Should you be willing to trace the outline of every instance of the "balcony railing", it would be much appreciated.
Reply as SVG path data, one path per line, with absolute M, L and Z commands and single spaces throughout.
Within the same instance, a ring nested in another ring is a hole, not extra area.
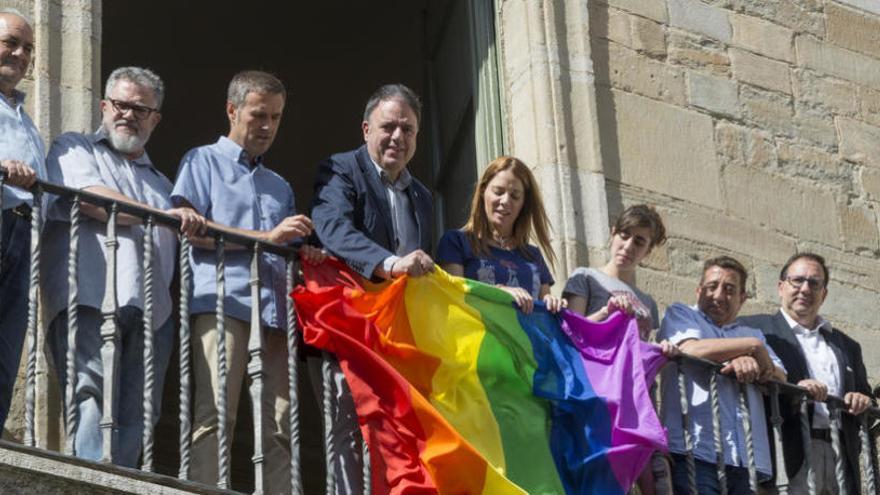
M 153 332 L 153 226 L 164 226 L 179 231 L 180 221 L 169 215 L 83 191 L 39 181 L 30 189 L 34 196 L 31 230 L 31 266 L 27 328 L 24 444 L 35 447 L 35 398 L 47 391 L 37 389 L 36 373 L 38 332 L 43 331 L 38 323 L 41 254 L 42 198 L 47 193 L 71 199 L 68 271 L 68 345 L 65 363 L 54 363 L 66 371 L 67 385 L 64 391 L 66 441 L 63 447 L 63 454 L 75 455 L 74 436 L 78 423 L 74 393 L 77 377 L 75 363 L 78 326 L 77 317 L 77 298 L 79 230 L 82 221 L 80 203 L 84 202 L 104 208 L 108 214 L 106 225 L 107 266 L 104 298 L 102 306 L 101 351 L 105 377 L 102 422 L 103 462 L 109 463 L 116 448 L 113 432 L 117 425 L 112 406 L 115 390 L 116 362 L 119 340 L 116 318 L 117 302 L 116 255 L 118 214 L 124 213 L 140 218 L 145 228 L 143 293 L 144 355 L 144 426 L 141 470 L 154 471 L 153 391 L 155 379 Z M 298 270 L 296 250 L 219 228 L 208 228 L 206 235 L 215 241 L 216 264 L 218 409 L 218 488 L 230 487 L 230 434 L 227 430 L 227 373 L 225 333 L 224 329 L 225 259 L 228 242 L 250 251 L 251 316 L 247 371 L 250 381 L 254 428 L 253 453 L 254 493 L 264 493 L 263 430 L 261 404 L 264 344 L 260 324 L 260 253 L 276 254 L 286 259 L 288 373 L 290 401 L 290 478 L 293 494 L 303 494 L 301 455 L 300 396 L 298 389 L 299 362 L 296 356 L 301 345 L 294 305 L 290 297 Z M 178 447 L 180 458 L 177 478 L 188 481 L 191 461 L 191 401 L 192 383 L 189 300 L 192 277 L 190 268 L 191 244 L 185 236 L 179 236 L 180 289 L 179 298 L 179 432 Z M 787 383 L 772 381 L 759 387 L 770 400 L 772 427 L 775 432 L 776 452 L 781 452 L 781 417 L 779 407 L 780 395 L 795 395 L 800 402 L 801 423 L 805 433 L 807 461 L 809 466 L 809 424 L 807 412 L 808 396 L 807 390 Z M 717 476 L 725 493 L 725 472 L 721 444 L 718 381 L 732 379 L 719 373 L 720 364 L 685 355 L 678 362 L 703 366 L 710 375 L 710 397 L 713 413 L 713 432 L 717 452 Z M 330 460 L 336 455 L 330 437 L 332 412 L 336 406 L 331 392 L 331 356 L 324 352 L 321 378 L 324 392 L 322 402 L 327 493 L 333 493 L 336 482 Z M 860 419 L 861 458 L 864 490 L 868 493 L 877 493 L 869 421 L 880 417 L 880 409 L 872 406 Z M 829 396 L 826 402 L 831 412 L 831 436 L 837 468 L 836 477 L 842 493 L 846 492 L 840 429 L 843 399 Z M 740 407 L 746 439 L 748 466 L 751 487 L 756 493 L 758 483 L 746 388 L 754 385 L 740 385 Z M 686 398 L 682 403 L 688 477 L 691 493 L 696 494 L 695 467 Z M 786 494 L 788 483 L 782 455 L 777 455 L 774 471 L 779 492 Z M 364 486 L 370 491 L 369 453 L 362 442 L 364 458 Z M 687 396 L 687 379 L 680 370 L 678 378 L 682 398 Z M 810 493 L 815 492 L 810 468 Z M 3 200 L 0 186 L 0 207 Z

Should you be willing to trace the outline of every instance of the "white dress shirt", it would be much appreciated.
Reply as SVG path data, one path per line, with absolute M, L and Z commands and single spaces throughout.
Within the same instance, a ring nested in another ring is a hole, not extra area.
M 830 323 L 818 316 L 818 325 L 812 329 L 805 328 L 789 316 L 783 308 L 782 313 L 795 335 L 801 347 L 809 369 L 810 377 L 826 385 L 828 389 L 828 394 L 842 397 L 842 385 L 840 379 L 840 367 L 836 355 L 828 344 L 821 330 L 828 332 L 832 330 Z M 813 428 L 820 429 L 826 429 L 830 427 L 829 411 L 824 403 L 816 402 L 814 407 Z

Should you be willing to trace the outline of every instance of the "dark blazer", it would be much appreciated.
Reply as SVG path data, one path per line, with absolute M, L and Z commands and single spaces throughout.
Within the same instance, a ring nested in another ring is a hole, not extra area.
M 366 278 L 371 278 L 374 269 L 386 258 L 394 254 L 395 241 L 389 201 L 384 187 L 367 151 L 366 144 L 356 150 L 333 155 L 320 163 L 315 183 L 315 192 L 311 208 L 311 216 L 318 239 L 332 254 L 340 258 L 352 269 Z M 412 206 L 419 234 L 419 247 L 426 252 L 431 252 L 433 208 L 431 192 L 414 177 L 406 191 Z
M 740 321 L 745 324 L 762 330 L 768 342 L 786 367 L 788 382 L 795 384 L 810 377 L 809 370 L 805 356 L 797 338 L 780 310 L 772 315 L 758 315 L 741 317 Z M 826 341 L 836 356 L 841 374 L 840 381 L 844 393 L 855 391 L 872 397 L 859 343 L 837 329 L 833 329 L 829 332 L 821 330 Z M 781 400 L 780 407 L 783 418 L 782 439 L 784 457 L 787 475 L 792 478 L 804 463 L 804 448 L 798 406 L 791 401 Z M 847 414 L 842 414 L 843 435 L 842 439 L 847 461 L 847 479 L 851 493 L 858 493 L 859 481 L 859 464 L 860 442 L 858 434 L 858 420 Z M 813 406 L 809 407 L 810 423 L 812 425 Z

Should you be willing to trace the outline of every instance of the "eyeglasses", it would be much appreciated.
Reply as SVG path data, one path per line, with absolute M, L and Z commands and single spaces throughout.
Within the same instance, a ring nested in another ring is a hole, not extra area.
M 154 112 L 158 113 L 159 109 L 152 108 L 131 103 L 113 99 L 108 99 L 113 109 L 120 114 L 124 114 L 127 112 L 131 111 L 136 120 L 143 120 L 150 116 Z
M 784 279 L 792 288 L 796 289 L 800 289 L 806 281 L 808 287 L 812 290 L 817 290 L 825 286 L 825 281 L 821 279 L 809 277 L 795 276 L 797 277 L 787 277 Z

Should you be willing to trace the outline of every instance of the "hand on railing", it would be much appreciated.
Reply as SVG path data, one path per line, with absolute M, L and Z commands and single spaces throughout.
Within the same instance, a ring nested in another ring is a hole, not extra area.
M 824 401 L 827 397 L 828 390 L 826 385 L 814 379 L 804 379 L 797 383 L 798 386 L 806 389 L 813 400 L 818 401 Z
M 682 353 L 678 346 L 672 343 L 667 340 L 663 340 L 657 344 L 661 347 L 661 351 L 664 356 L 669 359 L 673 359 L 677 358 L 682 355 Z
M 178 208 L 172 208 L 164 211 L 168 214 L 176 218 L 181 221 L 180 231 L 189 238 L 192 238 L 204 235 L 207 229 L 207 219 L 191 208 L 187 207 L 182 207 Z
M 847 408 L 847 412 L 853 415 L 859 415 L 868 409 L 872 404 L 871 400 L 867 395 L 857 392 L 850 392 L 845 394 L 844 399 L 844 403 Z
M 300 253 L 304 261 L 310 264 L 315 265 L 322 263 L 328 256 L 327 252 L 320 248 L 314 246 L 303 244 L 300 248 Z
M 30 188 L 37 180 L 36 172 L 24 162 L 17 160 L 10 160 L 0 160 L 0 169 L 5 173 L 4 182 L 9 185 L 24 188 Z
M 305 237 L 311 234 L 313 227 L 311 220 L 306 215 L 296 215 L 285 218 L 265 236 L 265 240 L 277 244 L 285 244 L 295 238 L 301 237 Z
M 728 375 L 733 374 L 740 383 L 752 383 L 760 380 L 765 374 L 762 370 L 757 360 L 751 356 L 744 355 L 734 358 L 728 362 L 725 366 L 721 368 L 720 373 Z

